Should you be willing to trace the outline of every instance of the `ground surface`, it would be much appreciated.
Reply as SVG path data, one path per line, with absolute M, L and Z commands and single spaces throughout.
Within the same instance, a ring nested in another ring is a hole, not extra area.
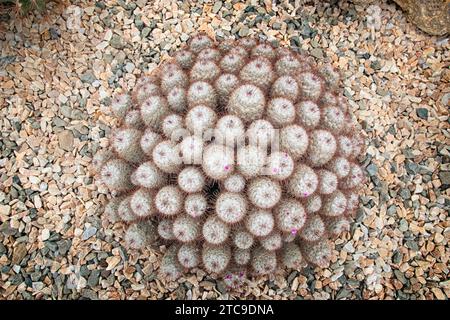
M 124 2 L 120 0 L 97 3 L 90 1 L 75 1 L 60 14 L 50 14 L 45 22 L 37 17 L 3 23 L 0 40 L 0 299 L 85 298 L 96 299 L 190 298 L 345 299 L 446 299 L 450 297 L 449 263 L 450 249 L 449 197 L 450 171 L 448 102 L 450 95 L 450 53 L 448 39 L 427 36 L 408 23 L 400 10 L 392 2 L 378 1 L 371 7 L 355 6 L 345 1 L 332 5 L 309 1 L 304 5 L 291 1 L 272 7 L 271 3 L 215 1 L 199 1 L 194 5 L 156 1 L 150 6 L 142 0 Z M 328 61 L 342 71 L 344 91 L 367 138 L 367 156 L 364 163 L 370 179 L 362 191 L 361 207 L 350 232 L 337 241 L 332 264 L 327 268 L 306 270 L 252 280 L 237 292 L 228 293 L 222 281 L 211 279 L 199 270 L 174 283 L 166 283 L 157 278 L 158 259 L 165 249 L 141 252 L 124 250 L 122 239 L 123 231 L 121 224 L 111 225 L 101 219 L 100 212 L 106 198 L 106 190 L 97 187 L 90 171 L 91 156 L 108 142 L 105 137 L 114 123 L 107 105 L 114 92 L 131 87 L 142 73 L 152 69 L 198 29 L 218 38 L 258 34 L 286 45 L 297 46 L 313 55 L 320 63 Z

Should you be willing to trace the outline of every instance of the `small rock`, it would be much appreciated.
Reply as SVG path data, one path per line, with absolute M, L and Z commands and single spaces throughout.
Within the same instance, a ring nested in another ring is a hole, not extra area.
M 408 224 L 406 220 L 405 219 L 401 219 L 399 225 L 399 230 L 403 232 L 407 231 L 408 229 Z
M 87 228 L 83 233 L 82 236 L 82 240 L 86 240 L 95 235 L 97 231 L 97 228 L 93 227 L 91 227 Z
M 272 28 L 275 30 L 280 30 L 282 25 L 280 24 L 282 23 L 276 22 L 274 24 L 273 22 Z
M 249 29 L 248 27 L 244 25 L 245 26 L 243 26 L 240 28 L 238 33 L 240 37 L 244 37 L 248 35 L 249 33 Z
M 65 127 L 67 124 L 67 122 L 58 117 L 54 117 L 52 120 L 53 125 L 56 127 Z
M 6 216 L 8 216 L 10 212 L 11 207 L 8 205 L 0 205 L 0 214 Z
M 179 285 L 177 289 L 175 290 L 177 298 L 178 296 L 179 298 L 180 299 L 185 299 L 186 294 L 186 290 L 184 286 L 185 285 Z
M 370 66 L 372 69 L 377 70 L 381 69 L 381 64 L 379 60 L 376 60 L 372 62 Z
M 113 48 L 121 50 L 119 49 L 121 49 L 125 46 L 122 40 L 121 36 L 120 36 L 117 34 L 113 34 L 113 35 L 110 41 L 110 44 Z
M 407 280 L 403 273 L 399 270 L 394 270 L 394 274 L 397 279 L 403 284 L 405 285 L 407 282 Z
M 88 70 L 83 75 L 82 74 L 80 78 L 83 83 L 87 83 L 92 84 L 96 79 L 96 78 L 92 71 Z
M 6 248 L 1 242 L 0 244 L 0 255 L 1 255 L 7 252 Z
M 58 247 L 58 251 L 59 251 L 61 255 L 65 255 L 69 250 L 71 246 L 71 241 L 69 240 L 61 240 L 57 242 Z
M 317 30 L 314 29 L 309 26 L 309 23 L 305 22 L 307 23 L 303 23 L 301 31 L 301 35 L 305 37 L 306 38 L 312 38 L 317 34 Z
M 20 263 L 25 256 L 27 252 L 26 245 L 25 243 L 20 243 L 20 244 L 16 246 L 13 252 L 12 260 L 12 264 L 16 265 Z
M 144 23 L 141 19 L 141 16 L 137 16 L 134 21 L 135 25 L 138 30 L 142 30 L 144 27 Z
M 9 221 L 6 221 L 0 225 L 0 232 L 7 236 L 14 235 L 17 231 L 16 229 L 11 227 Z M 13 188 L 12 188 L 12 189 L 16 190 Z
M 298 273 L 297 271 L 294 271 L 290 273 L 287 279 L 288 284 L 290 285 L 294 279 L 296 277 Z
M 72 132 L 68 130 L 61 131 L 58 135 L 59 144 L 60 148 L 66 151 L 70 151 L 73 149 L 74 139 L 73 134 Z
M 442 184 L 445 185 L 449 185 L 450 183 L 450 171 L 440 171 L 439 173 L 439 177 L 441 181 Z
M 98 284 L 99 280 L 100 272 L 100 270 L 93 270 L 90 274 L 87 281 L 88 285 L 93 288 L 94 287 Z
M 123 0 L 117 0 L 117 2 L 120 6 L 126 10 L 128 9 L 128 7 L 125 1 Z
M 417 173 L 419 169 L 419 165 L 409 160 L 407 160 L 405 164 L 408 174 L 413 174 L 413 175 L 417 174 Z
M 41 240 L 44 241 L 48 240 L 50 236 L 50 232 L 49 230 L 45 228 L 45 229 L 42 230 L 41 236 Z
M 212 12 L 215 14 L 217 14 L 220 10 L 221 9 L 223 4 L 222 1 L 216 1 L 214 4 L 213 9 L 212 7 Z
M 407 242 L 406 240 L 406 246 L 412 250 L 415 251 L 419 251 L 419 248 L 417 242 L 412 240 L 408 240 Z
M 428 118 L 428 110 L 425 108 L 417 108 L 416 111 L 417 116 L 422 119 L 427 120 Z
M 60 37 L 60 33 L 58 29 L 52 27 L 52 28 L 49 29 L 50 37 L 53 40 L 55 40 L 59 38 Z
M 64 104 L 60 106 L 60 110 L 62 115 L 68 118 L 71 118 L 72 114 L 72 108 L 66 104 Z
M 405 200 L 407 200 L 411 198 L 411 193 L 409 189 L 407 188 L 402 188 L 399 193 L 400 196 Z
M 128 73 L 132 73 L 135 67 L 135 65 L 133 63 L 129 62 L 125 65 L 125 68 Z
M 319 59 L 322 59 L 323 57 L 323 53 L 322 49 L 318 48 L 315 48 L 310 51 L 310 53 L 311 55 Z
M 141 36 L 143 38 L 145 38 L 150 34 L 151 30 L 149 27 L 145 27 L 142 29 Z
M 33 282 L 32 285 L 33 290 L 35 291 L 39 291 L 43 289 L 44 287 L 44 283 L 42 282 Z
M 392 260 L 394 264 L 398 264 L 402 262 L 403 257 L 402 253 L 397 250 L 393 253 Z
M 55 252 L 57 251 L 58 247 L 56 243 L 52 241 L 46 241 L 45 246 L 46 247 L 50 250 L 50 251 Z
M 96 292 L 90 289 L 83 289 L 82 292 L 82 297 L 86 299 L 93 300 L 98 300 L 98 296 Z
M 95 6 L 101 9 L 105 9 L 106 8 L 106 4 L 102 1 L 97 1 L 95 4 Z
M 378 169 L 377 165 L 376 165 L 372 163 L 366 167 L 366 170 L 370 176 L 373 176 L 377 174 L 378 170 Z
M 443 95 L 441 99 L 441 101 L 444 106 L 448 106 L 449 104 L 450 97 L 450 93 L 447 93 Z
M 351 296 L 351 292 L 348 290 L 344 288 L 340 289 L 342 290 L 339 290 L 338 294 L 336 296 L 336 300 L 341 300 L 339 299 L 347 298 Z

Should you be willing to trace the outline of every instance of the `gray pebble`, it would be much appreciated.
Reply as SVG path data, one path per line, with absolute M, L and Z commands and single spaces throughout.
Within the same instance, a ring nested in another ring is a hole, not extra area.
M 17 230 L 11 227 L 8 221 L 7 221 L 0 225 L 0 232 L 4 234 L 5 236 L 9 236 L 14 235 L 17 231 Z
M 416 175 L 419 170 L 419 165 L 409 160 L 407 160 L 405 165 L 408 173 L 409 174 Z
M 440 171 L 439 173 L 439 177 L 441 181 L 442 184 L 445 185 L 449 185 L 450 183 L 450 171 Z
M 90 289 L 83 289 L 82 292 L 82 297 L 85 298 L 92 300 L 98 300 L 98 296 L 96 292 Z
M 376 60 L 372 62 L 370 66 L 372 69 L 377 70 L 381 69 L 381 64 L 379 60 Z
M 373 176 L 377 174 L 378 170 L 378 169 L 377 165 L 376 165 L 372 163 L 366 167 L 366 171 L 368 172 L 369 176 Z
M 32 280 L 34 282 L 39 281 L 41 277 L 41 273 L 40 271 L 36 271 L 30 274 L 31 281 Z
M 222 1 L 216 1 L 214 4 L 213 9 L 212 7 L 212 12 L 215 14 L 217 14 L 220 10 L 221 9 L 223 4 Z
M 150 34 L 151 30 L 149 27 L 145 27 L 142 29 L 141 36 L 143 38 L 145 38 Z
M 69 240 L 62 240 L 57 242 L 58 246 L 58 251 L 59 251 L 61 255 L 65 255 L 69 250 L 71 246 L 71 241 Z
M 407 231 L 408 229 L 408 223 L 405 219 L 401 219 L 399 225 L 399 230 L 403 232 Z
M 67 124 L 67 122 L 58 117 L 54 117 L 52 120 L 53 125 L 56 127 L 65 127 Z
M 425 108 L 417 108 L 416 111 L 417 116 L 422 119 L 427 120 L 428 118 L 428 110 Z
M 297 271 L 292 271 L 289 275 L 287 279 L 288 284 L 291 284 L 293 280 L 294 280 L 298 273 Z
M 351 292 L 348 290 L 344 288 L 340 289 L 336 296 L 336 300 L 338 300 L 350 297 L 351 296 Z
M 348 278 L 347 283 L 351 288 L 356 288 L 360 286 L 360 282 L 357 280 L 353 279 L 349 279 Z
M 399 193 L 400 196 L 405 200 L 410 199 L 411 197 L 411 193 L 409 189 L 407 188 L 402 188 Z
M 50 251 L 55 252 L 58 250 L 58 246 L 55 242 L 51 241 L 47 241 L 46 240 L 45 245 Z
M 106 7 L 105 3 L 102 1 L 97 1 L 95 4 L 95 6 L 101 9 L 105 9 Z
M 58 39 L 60 37 L 60 33 L 58 29 L 51 27 L 53 28 L 49 28 L 49 31 L 51 39 L 54 40 Z
M 245 26 L 243 26 L 240 28 L 238 33 L 240 37 L 244 37 L 248 35 L 249 31 L 249 28 L 248 27 L 244 25 Z
M 17 285 L 23 282 L 23 278 L 21 274 L 19 273 L 20 274 L 15 274 L 10 277 L 9 281 L 10 281 L 12 285 Z
M 125 1 L 123 0 L 117 0 L 117 4 L 118 4 L 123 8 L 126 10 L 128 9 L 128 7 Z
M 82 74 L 80 78 L 83 83 L 87 83 L 91 84 L 97 79 L 91 70 L 89 70 Z
M 396 264 L 400 264 L 403 258 L 403 254 L 400 251 L 396 250 L 393 255 L 392 258 L 393 263 Z
M 227 287 L 224 282 L 225 281 L 218 281 L 216 285 L 218 291 L 222 293 L 222 294 L 226 294 L 228 291 Z
M 110 39 L 110 44 L 113 48 L 117 49 L 121 50 L 120 49 L 124 48 L 125 45 L 124 44 L 121 37 L 117 34 L 113 34 L 111 40 Z
M 304 23 L 302 28 L 301 31 L 301 35 L 306 38 L 312 38 L 317 34 L 317 30 L 314 29 L 310 27 L 308 23 Z
M 82 265 L 80 268 L 79 275 L 82 277 L 88 277 L 90 273 L 90 271 L 87 266 L 88 265 Z
M 136 3 L 132 2 L 131 1 L 128 5 L 128 10 L 134 11 L 136 9 L 137 5 Z
M 403 273 L 399 270 L 394 270 L 394 274 L 397 279 L 403 284 L 405 285 L 407 282 L 407 280 Z
M 100 275 L 100 270 L 93 270 L 90 274 L 88 278 L 87 283 L 89 286 L 93 288 L 94 287 L 98 284 Z
M 443 95 L 441 101 L 444 106 L 448 106 L 449 104 L 450 97 L 450 93 L 447 93 Z
M 407 242 L 406 240 L 406 246 L 412 250 L 414 251 L 418 251 L 419 249 L 417 242 L 412 240 L 408 240 Z
M 143 30 L 144 26 L 144 24 L 142 20 L 139 19 L 141 18 L 136 18 L 135 21 L 135 25 L 138 30 Z
M 127 64 L 126 62 L 125 69 L 128 73 L 132 73 L 133 69 L 134 71 L 135 65 L 133 63 L 129 62 Z
M 410 300 L 410 295 L 400 290 L 398 290 L 397 293 L 399 299 L 402 300 Z
M 115 278 L 114 274 L 110 274 L 110 276 L 106 278 L 105 283 L 106 286 L 108 287 L 112 286 L 115 280 Z
M 5 246 L 1 243 L 0 244 L 0 255 L 7 253 L 7 250 Z
M 66 104 L 62 104 L 60 107 L 61 114 L 66 117 L 69 118 L 71 118 L 72 114 L 72 108 Z
M 128 261 L 128 258 L 127 251 L 123 246 L 119 246 L 120 251 L 119 252 L 120 255 L 123 261 Z
M 323 57 L 323 53 L 322 49 L 319 48 L 315 48 L 311 50 L 310 53 L 313 57 L 315 57 L 319 59 L 322 59 Z
M 97 231 L 97 228 L 93 227 L 90 227 L 86 229 L 83 233 L 81 238 L 83 239 L 81 240 L 86 240 L 95 235 Z
M 413 153 L 413 150 L 412 149 L 408 147 L 409 148 L 406 148 L 403 150 L 403 154 L 406 158 L 411 159 L 415 157 Z

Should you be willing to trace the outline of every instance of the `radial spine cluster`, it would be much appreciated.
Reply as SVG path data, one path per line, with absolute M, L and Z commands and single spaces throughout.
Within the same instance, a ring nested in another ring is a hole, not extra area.
M 105 209 L 105 217 L 112 222 L 121 221 L 127 226 L 125 241 L 132 249 L 145 248 L 158 238 L 170 247 L 161 262 L 160 272 L 166 277 L 175 279 L 191 268 L 200 268 L 209 273 L 222 275 L 228 279 L 240 278 L 243 274 L 265 275 L 287 268 L 299 269 L 308 264 L 326 267 L 332 255 L 330 240 L 349 229 L 352 214 L 358 205 L 358 191 L 365 178 L 358 163 L 364 144 L 342 95 L 338 93 L 338 74 L 328 66 L 319 67 L 303 56 L 287 48 L 275 48 L 271 44 L 251 38 L 216 43 L 201 33 L 190 39 L 187 45 L 150 75 L 141 77 L 131 92 L 118 94 L 112 101 L 111 109 L 121 124 L 110 136 L 110 149 L 93 158 L 102 182 L 112 191 L 113 197 Z

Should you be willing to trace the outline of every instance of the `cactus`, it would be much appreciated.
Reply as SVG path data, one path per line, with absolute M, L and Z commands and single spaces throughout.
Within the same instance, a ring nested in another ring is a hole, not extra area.
M 338 91 L 338 73 L 328 66 L 319 67 L 306 58 L 286 48 L 276 49 L 267 43 L 248 38 L 216 44 L 205 35 L 197 35 L 169 61 L 161 65 L 152 75 L 141 77 L 131 93 L 120 93 L 112 101 L 112 112 L 122 123 L 111 135 L 111 151 L 100 153 L 93 161 L 102 181 L 117 196 L 105 207 L 105 217 L 112 222 L 122 221 L 129 226 L 124 241 L 133 249 L 145 247 L 158 238 L 170 246 L 161 262 L 160 273 L 174 280 L 191 268 L 201 268 L 207 272 L 224 276 L 224 281 L 231 287 L 243 282 L 242 275 L 265 275 L 284 268 L 299 269 L 308 264 L 326 266 L 332 255 L 330 240 L 349 229 L 352 214 L 358 206 L 358 189 L 365 180 L 357 159 L 362 151 L 363 143 L 349 114 L 349 108 Z
M 53 2 L 60 6 L 63 4 L 63 1 L 57 0 L 1 0 L 0 5 L 4 10 L 13 11 L 13 13 L 20 16 L 24 16 L 29 13 L 35 11 L 41 13 L 45 12 L 47 8 L 47 3 Z

